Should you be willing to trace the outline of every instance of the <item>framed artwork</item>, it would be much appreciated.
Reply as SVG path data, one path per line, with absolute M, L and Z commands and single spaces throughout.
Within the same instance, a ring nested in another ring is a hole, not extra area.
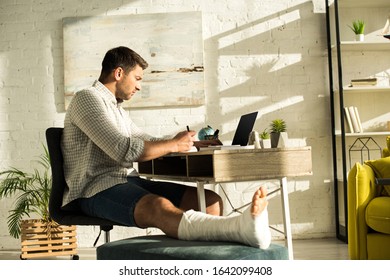
M 205 103 L 202 24 L 201 12 L 184 12 L 182 13 L 145 14 L 92 17 L 72 17 L 63 19 L 64 61 L 64 81 L 65 107 L 67 108 L 71 99 L 77 91 L 91 86 L 94 81 L 99 78 L 102 60 L 105 54 L 109 49 L 119 46 L 126 46 L 137 52 L 148 62 L 149 66 L 144 72 L 144 78 L 142 84 L 142 88 L 130 101 L 124 102 L 123 106 L 132 108 L 157 107 L 197 106 Z

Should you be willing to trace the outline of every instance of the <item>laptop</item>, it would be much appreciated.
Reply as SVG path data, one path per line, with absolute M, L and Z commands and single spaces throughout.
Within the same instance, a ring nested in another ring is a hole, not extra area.
M 252 131 L 258 114 L 258 112 L 253 112 L 241 116 L 234 136 L 232 141 L 232 145 L 235 145 L 246 146 L 248 142 L 249 136 L 249 135 Z
M 200 146 L 199 149 L 200 151 L 205 150 L 232 149 L 237 149 L 239 145 L 240 146 L 247 146 L 249 138 L 249 134 L 252 132 L 257 116 L 258 112 L 251 112 L 253 113 L 246 114 L 241 116 L 234 135 L 231 145 L 216 145 L 204 146 L 206 147 Z

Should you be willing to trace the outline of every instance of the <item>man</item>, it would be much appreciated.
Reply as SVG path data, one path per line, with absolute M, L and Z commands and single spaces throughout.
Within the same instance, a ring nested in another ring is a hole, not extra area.
M 62 143 L 65 176 L 69 189 L 65 190 L 63 204 L 64 208 L 78 207 L 87 214 L 107 219 L 129 226 L 136 226 L 141 228 L 156 227 L 162 230 L 167 236 L 187 240 L 224 240 L 241 242 L 251 246 L 265 248 L 269 246 L 271 238 L 268 226 L 267 201 L 267 190 L 262 187 L 254 194 L 252 204 L 243 215 L 235 217 L 220 217 L 223 211 L 221 198 L 212 191 L 206 190 L 206 214 L 197 212 L 196 188 L 173 183 L 152 181 L 140 178 L 133 166 L 133 162 L 147 161 L 170 153 L 187 152 L 194 144 L 195 131 L 182 131 L 170 140 L 159 139 L 148 135 L 139 129 L 120 106 L 124 100 L 129 100 L 140 89 L 144 70 L 148 65 L 146 61 L 134 51 L 126 47 L 118 47 L 108 51 L 103 60 L 100 78 L 89 88 L 78 92 L 73 98 L 66 113 Z

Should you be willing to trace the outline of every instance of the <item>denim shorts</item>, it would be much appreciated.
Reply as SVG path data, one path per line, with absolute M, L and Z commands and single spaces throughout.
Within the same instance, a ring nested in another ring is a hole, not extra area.
M 133 227 L 137 226 L 134 220 L 134 210 L 137 203 L 142 197 L 148 194 L 155 194 L 166 198 L 172 202 L 177 207 L 179 207 L 184 193 L 188 186 L 169 182 L 164 182 L 147 180 L 139 177 L 128 177 L 128 182 L 123 184 L 116 185 L 95 195 L 90 198 L 83 198 L 78 200 L 78 205 L 84 213 L 88 215 L 102 218 L 128 226 Z

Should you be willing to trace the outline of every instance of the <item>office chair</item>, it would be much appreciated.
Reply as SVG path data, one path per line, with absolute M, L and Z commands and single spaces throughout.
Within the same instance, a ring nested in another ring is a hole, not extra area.
M 52 175 L 52 186 L 49 203 L 49 209 L 50 217 L 59 224 L 66 225 L 81 225 L 100 226 L 100 232 L 94 244 L 94 247 L 99 239 L 101 231 L 105 232 L 105 241 L 106 243 L 110 241 L 110 230 L 112 230 L 114 225 L 121 225 L 111 221 L 100 218 L 89 216 L 77 211 L 67 211 L 61 208 L 63 195 L 66 184 L 63 167 L 63 156 L 60 143 L 63 131 L 63 128 L 51 127 L 46 130 L 46 138 L 51 165 Z

